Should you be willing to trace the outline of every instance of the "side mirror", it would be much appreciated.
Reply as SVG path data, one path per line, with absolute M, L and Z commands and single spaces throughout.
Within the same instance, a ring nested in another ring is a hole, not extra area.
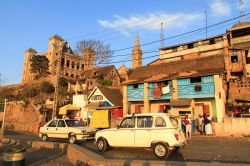
M 120 127 L 120 125 L 115 126 L 117 127 L 118 130 Z

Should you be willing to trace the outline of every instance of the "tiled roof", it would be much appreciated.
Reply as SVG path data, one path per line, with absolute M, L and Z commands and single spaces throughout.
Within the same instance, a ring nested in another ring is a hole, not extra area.
M 129 84 L 147 82 L 151 82 L 165 80 L 169 80 L 179 78 L 192 77 L 210 75 L 223 73 L 224 69 L 224 59 L 223 55 L 214 55 L 214 56 L 192 59 L 181 60 L 173 62 L 166 63 L 162 63 L 157 65 L 153 65 L 145 66 L 134 69 L 129 78 L 126 82 L 122 83 L 125 84 Z
M 115 88 L 109 88 L 101 86 L 98 86 L 98 88 L 107 99 L 115 106 L 120 106 L 124 105 L 122 103 L 122 94 L 120 90 L 121 89 Z
M 85 70 L 83 73 L 83 76 L 84 74 L 86 78 L 91 78 L 92 75 L 93 77 L 92 73 L 93 75 L 93 71 L 97 73 L 99 77 L 100 76 L 104 76 L 108 75 L 111 71 L 112 69 L 116 69 L 114 65 L 109 65 L 111 66 L 99 67 Z

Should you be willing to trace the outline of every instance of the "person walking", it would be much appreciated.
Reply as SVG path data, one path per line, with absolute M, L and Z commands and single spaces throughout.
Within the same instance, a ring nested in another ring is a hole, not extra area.
M 205 128 L 205 132 L 207 136 L 209 136 L 213 134 L 212 130 L 211 119 L 211 118 L 206 116 L 206 118 L 204 120 Z
M 186 130 L 185 135 L 186 139 L 191 139 L 191 117 L 190 119 L 187 115 L 184 120 L 184 125 L 186 126 Z
M 202 115 L 199 115 L 198 120 L 198 129 L 201 135 L 202 135 L 204 131 L 203 132 L 204 124 L 204 119 Z

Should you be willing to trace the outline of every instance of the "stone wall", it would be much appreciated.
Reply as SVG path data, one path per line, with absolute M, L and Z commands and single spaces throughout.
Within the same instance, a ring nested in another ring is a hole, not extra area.
M 213 124 L 214 128 L 215 135 L 218 136 L 240 136 L 249 135 L 250 133 L 250 118 L 225 118 L 223 123 L 215 123 Z
M 39 111 L 37 111 L 31 102 L 26 106 L 21 102 L 11 101 L 13 102 L 8 102 L 6 109 L 6 115 L 5 124 L 6 128 L 17 130 L 27 131 L 36 133 L 36 127 L 39 122 L 41 119 Z

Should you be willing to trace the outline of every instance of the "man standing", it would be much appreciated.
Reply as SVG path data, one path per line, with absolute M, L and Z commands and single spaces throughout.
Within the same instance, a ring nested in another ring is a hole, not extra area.
M 186 139 L 191 139 L 191 118 L 188 117 L 188 114 L 185 118 L 184 123 L 186 127 L 186 134 L 185 132 Z
M 200 116 L 199 114 L 198 123 L 199 127 L 199 131 L 202 136 L 203 132 L 203 130 L 204 126 L 203 128 L 204 124 L 204 119 L 201 114 Z

